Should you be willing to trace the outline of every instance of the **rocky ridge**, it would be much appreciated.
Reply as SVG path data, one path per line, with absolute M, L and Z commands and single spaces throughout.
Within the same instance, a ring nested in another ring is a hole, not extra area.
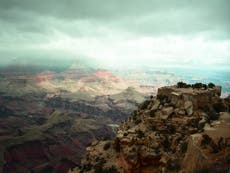
M 183 87 L 178 86 L 163 87 L 158 89 L 158 93 L 156 97 L 152 97 L 141 104 L 137 110 L 133 112 L 130 118 L 126 121 L 121 123 L 114 140 L 106 141 L 95 141 L 87 149 L 87 154 L 84 160 L 82 160 L 82 166 L 70 172 L 73 173 L 104 173 L 108 172 L 113 173 L 172 173 L 176 172 L 183 173 L 201 173 L 205 172 L 216 173 L 229 171 L 230 167 L 230 116 L 229 97 L 225 99 L 220 99 L 221 87 L 212 85 L 204 87 L 190 86 Z

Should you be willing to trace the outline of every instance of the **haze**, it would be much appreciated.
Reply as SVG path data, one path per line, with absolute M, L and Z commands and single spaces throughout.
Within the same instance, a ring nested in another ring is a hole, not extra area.
M 96 62 L 98 66 L 110 68 L 138 67 L 147 65 L 161 67 L 175 67 L 211 69 L 221 69 L 230 70 L 230 24 L 229 20 L 230 12 L 230 0 L 173 0 L 125 0 L 70 0 L 66 1 L 56 0 L 0 0 L 0 50 L 1 64 L 5 64 L 17 59 L 23 59 L 44 58 L 63 59 L 70 58 L 77 59 L 81 58 Z

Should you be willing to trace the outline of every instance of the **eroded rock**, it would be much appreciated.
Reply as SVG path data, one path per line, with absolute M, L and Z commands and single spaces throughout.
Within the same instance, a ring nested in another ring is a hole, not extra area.
M 225 172 L 229 171 L 230 155 L 230 113 L 221 113 L 213 112 L 219 116 L 216 121 L 210 117 L 213 110 L 215 111 L 213 107 L 214 103 L 220 103 L 227 104 L 219 98 L 220 91 L 220 87 L 196 89 L 190 88 L 178 88 L 174 86 L 170 87 L 159 88 L 157 97 L 150 100 L 140 107 L 130 119 L 121 125 L 117 133 L 117 138 L 111 142 L 115 146 L 101 154 L 100 143 L 95 146 L 90 146 L 94 149 L 89 154 L 90 160 L 83 160 L 81 164 L 86 165 L 91 164 L 93 168 L 98 163 L 93 159 L 95 155 L 102 155 L 106 163 L 106 167 L 114 167 L 118 173 L 172 173 L 176 172 L 185 173 L 197 173 L 208 172 L 213 173 L 218 171 Z M 94 168 L 90 171 L 84 172 L 94 172 Z
M 193 113 L 193 103 L 190 101 L 186 101 L 184 104 L 184 108 L 185 110 L 188 115 L 192 115 Z

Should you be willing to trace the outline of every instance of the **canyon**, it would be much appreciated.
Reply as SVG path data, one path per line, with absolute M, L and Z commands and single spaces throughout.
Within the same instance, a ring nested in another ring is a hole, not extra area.
M 116 173 L 172 173 L 176 172 L 183 173 L 220 173 L 229 171 L 230 159 L 230 116 L 229 97 L 222 99 L 220 97 L 221 87 L 210 85 L 212 87 L 187 87 L 183 88 L 178 85 L 159 88 L 156 97 L 152 97 L 146 100 L 140 105 L 138 109 L 134 111 L 127 121 L 123 121 L 119 127 L 116 136 L 113 140 L 95 141 L 88 147 L 86 156 L 82 161 L 81 167 L 76 168 L 69 173 L 105 173 L 109 172 Z
M 40 173 L 47 172 L 66 173 L 69 169 L 80 165 L 80 160 L 85 154 L 85 149 L 92 141 L 99 140 L 112 139 L 115 135 L 116 129 L 121 120 L 127 119 L 129 115 L 145 98 L 147 93 L 152 94 L 152 88 L 146 88 L 134 82 L 129 81 L 106 70 L 99 69 L 95 70 L 87 68 L 72 68 L 72 67 L 60 72 L 50 71 L 33 72 L 25 68 L 26 71 L 14 69 L 9 69 L 5 72 L 1 71 L 0 94 L 0 172 L 7 173 L 25 173 L 33 172 Z

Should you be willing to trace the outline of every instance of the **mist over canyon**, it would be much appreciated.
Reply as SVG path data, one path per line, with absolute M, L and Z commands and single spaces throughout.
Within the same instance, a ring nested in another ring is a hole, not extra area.
M 196 173 L 227 173 L 230 169 L 229 129 L 230 77 L 230 0 L 224 0 L 125 0 L 70 0 L 66 1 L 54 0 L 0 0 L 0 173 L 68 173 L 72 172 L 88 173 Z

